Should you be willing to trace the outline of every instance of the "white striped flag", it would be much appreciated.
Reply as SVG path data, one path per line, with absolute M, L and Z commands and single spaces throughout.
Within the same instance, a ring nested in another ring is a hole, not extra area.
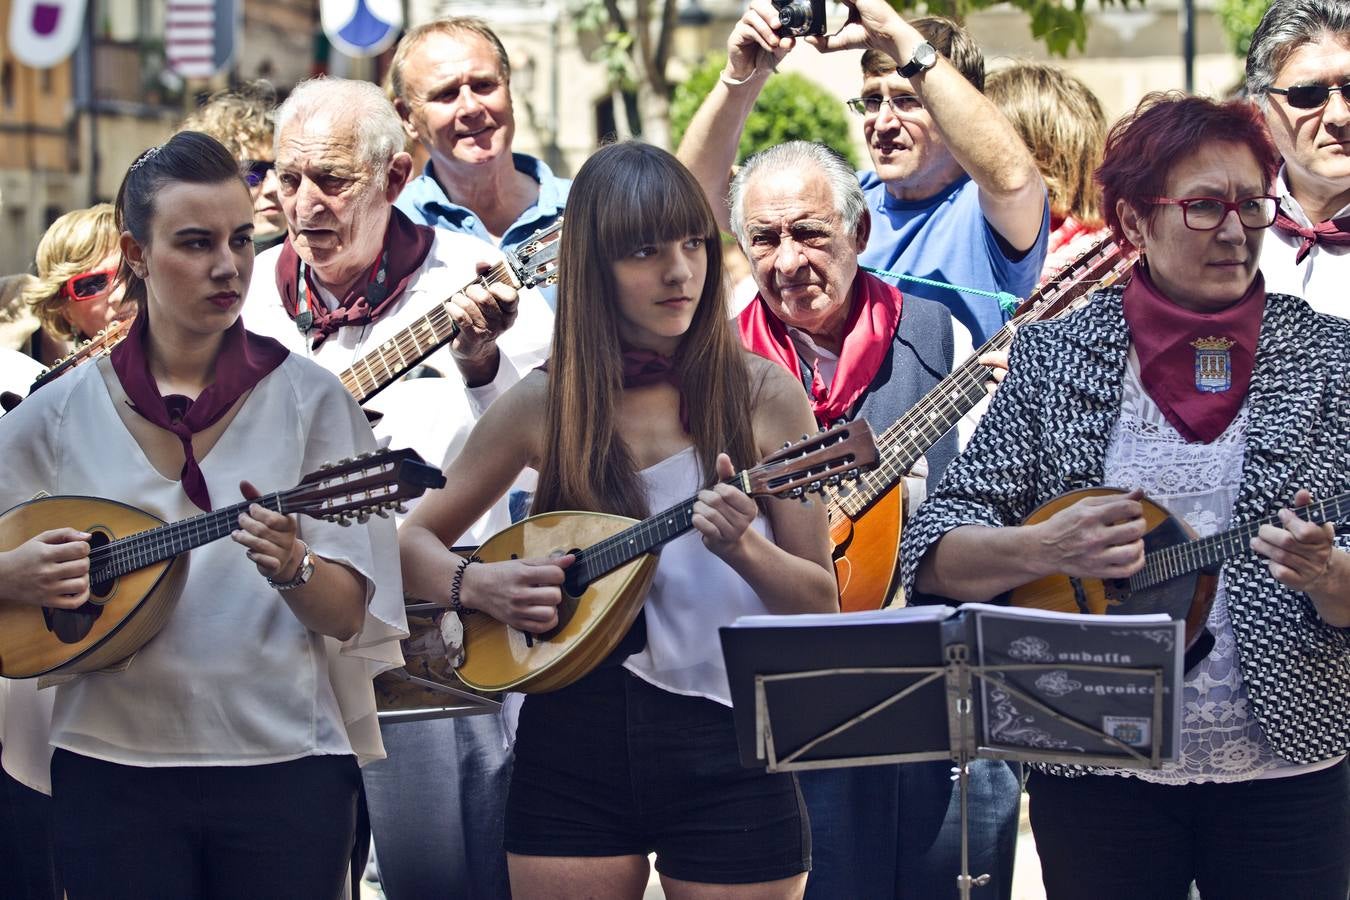
M 183 78 L 209 78 L 227 66 L 234 52 L 237 8 L 235 0 L 167 0 L 165 24 L 165 52 L 167 67 Z

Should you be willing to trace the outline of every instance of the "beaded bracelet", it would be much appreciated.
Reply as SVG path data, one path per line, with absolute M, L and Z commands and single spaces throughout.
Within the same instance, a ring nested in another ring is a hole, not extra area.
M 455 571 L 452 582 L 449 601 L 449 606 L 452 611 L 458 614 L 466 614 L 476 611 L 466 608 L 463 604 L 460 596 L 464 571 L 471 564 L 481 562 L 477 556 L 470 556 L 462 559 Z

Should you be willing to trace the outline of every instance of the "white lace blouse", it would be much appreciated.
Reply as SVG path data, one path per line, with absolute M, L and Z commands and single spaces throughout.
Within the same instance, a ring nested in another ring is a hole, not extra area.
M 1248 414 L 1246 403 L 1222 435 L 1210 443 L 1188 443 L 1168 421 L 1142 386 L 1137 356 L 1131 350 L 1122 392 L 1120 413 L 1109 442 L 1104 463 L 1105 483 L 1118 487 L 1141 487 L 1149 497 L 1186 521 L 1198 536 L 1205 537 L 1228 528 L 1240 485 L 1245 452 Z M 1188 676 L 1183 685 L 1181 752 L 1178 762 L 1158 770 L 1100 770 L 1104 773 L 1130 775 L 1151 782 L 1169 784 L 1246 781 L 1258 778 L 1293 776 L 1336 764 L 1340 758 L 1303 766 L 1292 765 L 1276 757 L 1249 705 L 1228 609 L 1225 579 L 1220 578 L 1207 625 L 1216 640 L 1213 650 Z

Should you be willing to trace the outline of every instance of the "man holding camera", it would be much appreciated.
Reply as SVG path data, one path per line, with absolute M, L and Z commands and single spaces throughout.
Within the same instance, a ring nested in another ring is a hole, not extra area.
M 983 94 L 984 62 L 975 44 L 957 24 L 933 16 L 906 23 L 884 0 L 845 0 L 849 20 L 834 34 L 815 33 L 804 38 L 820 52 L 864 48 L 862 92 L 849 106 L 861 114 L 873 171 L 859 174 L 873 219 L 872 239 L 859 262 L 879 269 L 929 278 L 959 287 L 1026 296 L 1036 284 L 1045 254 L 1049 217 L 1044 184 L 1031 155 L 1006 119 Z M 678 155 L 702 182 L 720 218 L 724 215 L 727 183 L 745 121 L 772 69 L 795 45 L 795 37 L 782 37 L 781 15 L 792 16 L 794 3 L 810 9 L 811 0 L 754 0 L 729 37 L 727 67 L 689 125 Z M 980 346 L 1007 318 L 994 299 L 902 281 L 904 292 L 944 302 Z M 806 15 L 817 30 L 824 27 L 822 16 Z
M 1025 295 L 1035 286 L 1045 253 L 1049 215 L 1043 181 L 1028 150 L 1002 115 L 982 94 L 983 61 L 969 36 L 948 20 L 929 18 L 907 24 L 882 0 L 845 0 L 850 18 L 836 33 L 805 38 L 820 51 L 865 48 L 862 95 L 850 104 L 864 115 L 864 131 L 875 169 L 858 175 L 865 202 L 859 233 L 846 262 L 922 276 L 957 286 Z M 812 822 L 813 863 L 807 897 L 954 897 L 960 864 L 959 805 L 947 762 L 806 772 L 799 778 Z M 737 179 L 735 228 L 752 260 L 763 243 L 773 246 L 772 265 L 755 267 L 761 305 L 781 323 L 817 374 L 843 366 L 837 343 L 811 323 L 837 306 L 841 315 L 859 301 L 856 286 L 844 297 L 825 275 L 826 262 L 813 260 L 825 231 L 851 220 L 840 184 L 821 188 L 822 166 L 778 165 Z M 732 226 L 727 201 L 728 179 L 746 118 L 773 67 L 796 43 L 779 30 L 785 20 L 818 27 L 823 4 L 813 9 L 810 0 L 754 0 L 728 40 L 728 66 L 689 126 L 678 155 L 701 181 L 722 227 Z M 979 760 L 971 765 L 970 810 L 971 870 L 993 876 L 983 896 L 1009 897 L 1020 794 L 1017 779 L 1003 761 Z M 917 296 L 942 302 L 981 345 L 1006 318 L 993 299 L 901 283 L 907 300 Z M 882 368 L 875 375 L 900 382 L 916 373 Z M 920 312 L 920 303 L 900 303 L 901 322 Z M 767 302 L 787 291 L 798 302 Z M 889 384 L 869 387 L 887 393 Z

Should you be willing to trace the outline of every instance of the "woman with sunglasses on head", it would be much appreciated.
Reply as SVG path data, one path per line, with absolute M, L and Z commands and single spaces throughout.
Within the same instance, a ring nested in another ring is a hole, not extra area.
M 220 141 L 237 160 L 253 199 L 255 252 L 261 252 L 284 241 L 287 226 L 279 195 L 279 182 L 275 172 L 274 130 L 273 111 L 275 104 L 275 90 L 263 80 L 246 84 L 237 89 L 217 92 L 181 123 L 180 130 L 202 132 Z
M 1332 506 L 1303 520 L 1291 510 L 1350 492 L 1350 322 L 1315 312 L 1302 299 L 1266 291 L 1258 265 L 1263 237 L 1275 218 L 1276 199 L 1269 194 L 1276 153 L 1253 106 L 1172 95 L 1152 95 L 1111 130 L 1099 175 L 1108 223 L 1116 238 L 1141 252 L 1128 286 L 1098 291 L 1091 304 L 1067 317 L 1022 329 L 1012 347 L 1010 371 L 969 444 L 905 530 L 903 559 L 906 590 L 980 602 L 1049 574 L 1099 579 L 1128 577 L 1145 566 L 1143 496 L 1169 509 L 1201 537 L 1269 519 L 1223 563 L 1207 626 L 1216 643 L 1184 677 L 1179 760 L 1156 770 L 1037 766 L 1028 783 L 1031 820 L 1049 898 L 1183 900 L 1193 880 L 1205 898 L 1346 898 L 1350 885 L 1350 517 Z M 1068 490 L 1103 485 L 1131 488 L 1131 492 L 1080 500 L 1033 524 L 1022 524 L 1035 509 Z
M 603 147 L 584 164 L 572 185 L 561 241 L 557 326 L 547 370 L 535 370 L 488 408 L 447 473 L 448 486 L 423 500 L 399 531 L 409 595 L 489 616 L 525 633 L 540 634 L 555 626 L 569 556 L 474 564 L 447 549 L 529 466 L 540 471 L 533 512 L 583 510 L 643 518 L 697 493 L 692 530 L 665 545 L 641 614 L 615 650 L 589 674 L 560 690 L 527 696 L 521 709 L 506 816 L 506 850 L 513 897 L 642 897 L 648 878 L 648 854 L 654 852 L 666 896 L 801 897 L 809 861 L 809 831 L 795 778 L 741 767 L 716 629 L 743 614 L 835 611 L 838 604 L 822 504 L 768 499 L 762 505 L 720 481 L 815 427 L 801 388 L 789 374 L 740 348 L 728 322 L 717 228 L 704 194 L 688 171 L 666 152 L 637 142 Z
M 252 504 L 229 537 L 192 549 L 177 602 L 160 631 L 122 667 L 85 675 L 58 686 L 51 724 L 51 780 L 57 860 L 68 898 L 338 897 L 344 888 L 355 823 L 359 763 L 382 756 L 370 678 L 400 659 L 397 639 L 405 635 L 393 524 L 382 519 L 352 529 L 312 518 L 295 519 Z M 109 355 L 56 380 L 0 420 L 0 454 L 7 466 L 0 509 L 22 502 L 36 490 L 120 500 L 172 523 L 294 485 L 324 463 L 375 449 L 369 425 L 337 378 L 272 341 L 246 332 L 239 314 L 253 264 L 251 199 L 231 155 L 209 136 L 186 131 L 137 158 L 124 180 L 116 203 L 127 295 L 140 309 L 130 333 Z M 89 594 L 89 535 L 67 526 L 44 533 L 0 556 L 0 601 L 77 608 Z
M 62 215 L 50 226 L 40 242 L 36 254 L 37 281 L 24 290 L 24 300 L 35 312 L 42 324 L 37 358 L 45 365 L 52 365 L 77 345 L 99 333 L 117 319 L 136 314 L 134 305 L 122 303 L 125 288 L 115 281 L 121 255 L 113 206 L 106 203 Z

